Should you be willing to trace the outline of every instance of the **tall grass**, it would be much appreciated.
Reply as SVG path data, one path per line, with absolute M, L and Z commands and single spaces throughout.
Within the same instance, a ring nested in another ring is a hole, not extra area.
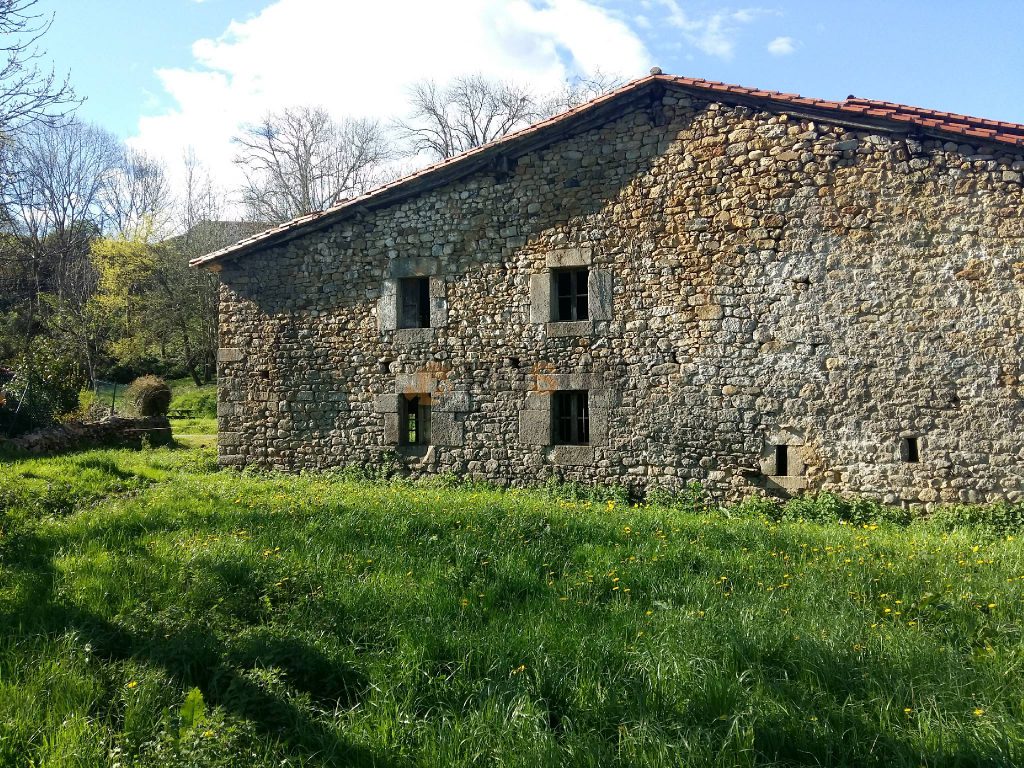
M 0 764 L 95 765 L 801 765 L 1015 765 L 1024 760 L 1021 600 L 1024 584 L 1024 551 L 1013 533 L 992 525 L 958 527 L 954 520 L 850 522 L 840 513 L 824 522 L 783 519 L 791 514 L 763 504 L 699 513 L 664 506 L 631 506 L 613 495 L 600 502 L 551 493 L 432 483 L 369 482 L 340 475 L 279 476 L 217 472 L 209 452 L 158 450 L 138 453 L 107 451 L 0 465 L 0 493 L 6 504 L 0 555 Z

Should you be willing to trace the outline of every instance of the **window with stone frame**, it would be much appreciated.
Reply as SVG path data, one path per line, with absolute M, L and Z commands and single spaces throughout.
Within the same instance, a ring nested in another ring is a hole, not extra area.
M 552 283 L 552 321 L 559 322 L 570 322 L 583 321 L 589 319 L 589 289 L 588 285 L 589 271 L 587 267 L 556 269 L 551 271 Z
M 589 391 L 583 390 L 574 391 L 557 391 L 552 394 L 551 410 L 552 418 L 552 440 L 554 445 L 590 445 Z
M 430 445 L 431 419 L 431 397 L 426 394 L 406 394 L 401 399 L 399 413 L 399 444 L 409 446 L 423 446 Z
M 789 463 L 789 446 L 780 444 L 775 446 L 775 476 L 789 476 L 790 472 Z
M 588 335 L 602 329 L 594 323 L 611 320 L 613 315 L 614 284 L 612 270 L 594 263 L 592 249 L 587 246 L 551 250 L 545 255 L 544 268 L 531 274 L 529 279 L 530 301 L 529 315 L 531 323 L 543 324 L 548 337 Z
M 909 436 L 901 439 L 900 452 L 902 460 L 906 463 L 920 463 L 920 454 L 918 438 L 915 436 Z
M 401 279 L 398 284 L 399 328 L 430 328 L 430 300 L 429 277 L 410 277 Z

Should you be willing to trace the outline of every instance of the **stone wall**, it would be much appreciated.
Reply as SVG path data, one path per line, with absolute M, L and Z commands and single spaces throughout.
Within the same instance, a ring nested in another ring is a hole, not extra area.
M 1001 146 L 973 146 L 869 131 L 668 94 L 661 101 L 517 159 L 509 173 L 472 176 L 224 265 L 221 272 L 220 455 L 223 464 L 299 469 L 376 462 L 395 453 L 410 472 L 453 472 L 517 485 L 557 478 L 644 488 L 700 482 L 721 498 L 815 487 L 862 494 L 894 503 L 1020 499 L 1024 485 L 1021 361 L 1024 283 L 1024 155 Z M 565 388 L 589 389 L 600 434 L 585 450 L 549 444 L 550 392 Z M 567 259 L 589 267 L 592 317 L 583 323 L 550 323 L 547 272 Z M 397 448 L 396 404 L 402 391 L 432 393 L 435 439 L 429 448 Z M 395 282 L 410 274 L 429 275 L 433 328 L 394 329 Z M 776 475 L 777 445 L 788 446 L 789 474 Z M 917 439 L 919 462 L 907 462 L 908 438 Z
M 98 422 L 88 423 L 77 422 L 59 425 L 11 439 L 0 438 L 0 449 L 10 449 L 36 454 L 53 453 L 102 447 L 117 447 L 140 448 L 145 444 L 156 446 L 168 444 L 172 441 L 171 425 L 165 417 L 152 417 L 135 419 L 115 417 Z

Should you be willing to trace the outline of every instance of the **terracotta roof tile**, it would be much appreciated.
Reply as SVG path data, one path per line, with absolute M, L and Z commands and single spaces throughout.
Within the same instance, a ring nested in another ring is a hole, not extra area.
M 840 117 L 845 114 L 860 119 L 867 117 L 884 122 L 929 130 L 942 136 L 974 138 L 1024 148 L 1024 125 L 850 96 L 842 102 L 808 98 L 796 94 L 768 91 L 707 80 L 657 74 L 635 80 L 610 93 L 455 157 L 443 160 L 353 199 L 346 200 L 326 210 L 297 218 L 190 262 L 195 266 L 206 264 L 280 242 L 281 236 L 289 237 L 308 227 L 322 226 L 348 211 L 358 210 L 361 205 L 377 198 L 384 198 L 386 193 L 446 168 L 455 166 L 490 152 L 497 151 L 531 135 L 637 90 L 659 83 L 698 92 L 702 96 L 713 99 L 716 94 L 732 97 L 741 96 L 764 102 L 766 106 L 811 108 Z

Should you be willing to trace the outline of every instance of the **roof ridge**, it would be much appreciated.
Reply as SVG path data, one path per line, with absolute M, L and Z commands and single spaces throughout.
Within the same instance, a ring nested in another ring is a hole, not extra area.
M 982 140 L 1024 149 L 1024 124 L 1011 123 L 850 96 L 843 101 L 808 98 L 800 95 L 760 89 L 697 78 L 667 75 L 655 70 L 649 75 L 633 80 L 610 92 L 563 112 L 450 158 L 446 158 L 353 198 L 343 200 L 323 210 L 301 216 L 190 262 L 195 267 L 219 260 L 287 240 L 308 226 L 321 226 L 332 217 L 348 209 L 357 210 L 362 203 L 449 167 L 456 166 L 563 122 L 656 82 L 694 90 L 713 96 L 746 97 L 785 107 L 792 106 L 875 120 L 926 129 L 943 135 Z
M 875 100 L 850 96 L 842 104 L 854 104 L 879 107 L 905 112 L 910 112 L 927 117 L 953 119 L 967 123 L 1002 129 L 1024 135 L 1024 124 L 1005 121 L 992 120 L 964 114 L 885 101 Z

